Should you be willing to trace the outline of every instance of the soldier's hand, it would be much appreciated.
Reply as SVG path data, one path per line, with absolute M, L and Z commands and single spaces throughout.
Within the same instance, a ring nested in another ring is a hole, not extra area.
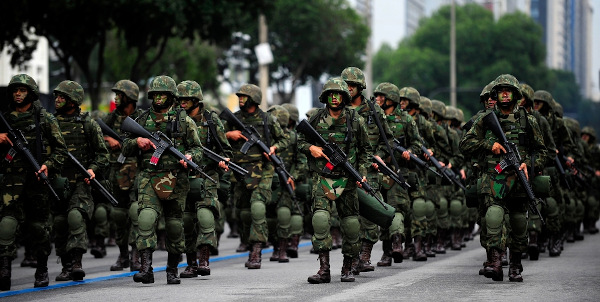
M 287 183 L 291 185 L 293 190 L 295 190 L 295 184 L 294 180 L 290 177 L 288 177 Z
M 462 169 L 458 172 L 460 172 L 461 178 L 461 179 L 465 180 L 466 178 L 466 174 L 464 169 Z
M 187 162 L 182 159 L 182 160 L 179 161 L 181 165 L 185 168 L 188 168 Z M 192 161 L 192 156 L 189 154 L 185 154 L 186 159 L 189 159 L 187 160 Z
M 13 145 L 12 141 L 9 138 L 7 134 L 8 133 L 0 133 L 0 144 L 10 144 L 12 147 Z
M 372 167 L 377 170 L 379 170 L 379 166 L 378 163 L 374 163 L 376 162 L 372 163 Z M 376 155 L 374 155 L 375 158 L 382 162 L 383 162 L 383 161 L 380 156 Z
M 434 156 L 434 154 L 432 150 L 431 149 L 427 149 L 429 153 L 430 154 L 432 155 L 430 156 Z M 424 155 L 425 159 L 429 160 L 429 155 L 426 153 L 422 154 Z
M 571 157 L 567 157 L 567 159 L 566 163 L 568 167 L 572 167 L 573 166 L 575 162 L 573 158 Z
M 492 152 L 493 153 L 497 155 L 501 153 L 506 153 L 506 149 L 499 143 L 498 142 L 494 142 L 494 143 L 491 150 Z
M 248 139 L 244 136 L 240 130 L 234 130 L 226 132 L 226 138 L 235 141 L 239 141 L 237 140 L 243 139 L 247 141 Z
M 315 145 L 311 145 L 309 148 L 310 153 L 311 151 L 311 156 L 313 156 L 315 158 L 325 158 L 328 162 L 329 160 L 329 159 L 325 154 L 323 151 L 323 148 Z
M 411 155 L 410 151 L 406 150 L 408 151 L 404 151 L 402 154 L 403 159 L 405 159 L 407 161 L 411 160 L 410 159 L 410 153 Z
M 522 163 L 519 168 L 520 171 L 521 169 L 524 173 L 527 179 L 528 181 L 529 179 L 527 168 L 527 165 L 524 163 Z
M 156 149 L 156 147 L 149 139 L 145 138 L 138 137 L 137 140 L 137 144 L 140 149 L 144 151 L 146 151 L 152 149 Z
M 95 179 L 95 174 L 93 170 L 92 169 L 88 169 L 87 171 L 90 175 L 90 177 L 89 178 L 85 178 L 84 180 L 88 185 L 90 184 L 92 179 Z
M 271 155 L 275 154 L 277 147 L 275 146 L 271 146 L 270 149 L 269 155 Z
M 229 158 L 225 158 L 225 161 L 220 161 L 218 164 L 219 167 L 223 169 L 223 170 L 227 172 L 228 170 L 229 172 L 229 168 L 227 164 L 230 160 Z
M 366 175 L 365 177 L 364 175 L 360 183 L 358 180 L 356 183 L 358 187 L 362 188 L 362 186 L 361 182 L 364 183 L 368 182 L 367 181 Z
M 104 136 L 104 140 L 106 141 L 108 145 L 111 150 L 116 150 L 121 149 L 121 144 L 115 139 L 109 136 Z
M 40 180 L 39 174 L 43 172 L 46 177 L 48 176 L 48 167 L 45 165 L 41 165 L 40 170 L 36 172 L 36 176 L 38 176 L 38 180 Z
M 447 166 L 448 169 L 451 169 L 452 168 L 452 164 L 449 162 Z

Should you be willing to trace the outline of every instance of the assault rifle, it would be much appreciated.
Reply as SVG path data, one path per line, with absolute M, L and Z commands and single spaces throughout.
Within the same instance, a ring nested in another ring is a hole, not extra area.
M 366 101 L 369 106 L 374 120 L 379 131 L 379 138 L 385 145 L 394 167 L 395 171 L 392 170 L 388 167 L 384 163 L 377 160 L 377 163 L 381 172 L 386 175 L 390 177 L 397 183 L 401 186 L 406 189 L 410 188 L 410 186 L 403 177 L 400 171 L 400 167 L 394 155 L 394 153 L 386 137 L 386 134 L 384 130 L 374 105 L 374 100 L 372 96 L 371 99 Z
M 370 195 L 377 199 L 382 206 L 387 210 L 387 206 L 377 195 L 375 191 L 372 187 L 362 180 L 362 177 L 347 160 L 347 156 L 336 143 L 328 142 L 309 124 L 307 120 L 302 120 L 296 128 L 297 131 L 305 135 L 309 141 L 314 142 L 315 145 L 322 147 L 325 154 L 329 159 L 329 161 L 323 169 L 324 174 L 332 171 L 336 166 L 340 165 L 346 172 L 350 174 L 351 178 L 360 183 L 361 187 Z
M 573 173 L 571 176 L 575 181 L 575 183 L 579 185 L 582 188 L 588 188 L 591 186 L 589 180 L 588 182 L 589 177 L 579 169 L 575 163 L 570 163 L 569 167 Z M 568 163 L 570 161 L 569 160 L 563 153 L 556 155 L 561 157 L 564 163 Z
M 226 161 L 225 157 L 223 157 L 204 146 L 203 147 L 204 155 L 218 164 L 220 161 L 224 161 L 228 167 L 230 169 L 234 172 L 238 173 L 240 176 L 245 177 L 248 173 L 248 171 L 240 166 L 230 161 Z
M 442 176 L 451 183 L 453 183 L 457 185 L 460 189 L 466 190 L 465 186 L 459 181 L 457 175 L 450 169 L 441 165 L 441 164 L 429 151 L 426 147 L 422 145 L 421 148 L 422 152 L 427 155 L 427 156 L 436 169 L 440 172 L 441 172 Z
M 536 206 L 540 203 L 545 203 L 540 199 L 535 197 L 533 189 L 526 176 L 523 170 L 519 169 L 522 161 L 521 157 L 515 144 L 508 141 L 500 125 L 500 123 L 495 113 L 491 112 L 483 118 L 484 125 L 493 132 L 492 133 L 494 134 L 506 151 L 506 153 L 503 157 L 502 161 L 496 165 L 495 170 L 499 173 L 508 168 L 512 168 L 515 172 L 526 192 L 529 201 L 528 203 L 530 211 L 535 215 L 539 216 L 542 223 L 545 224 L 545 221 Z
M 123 138 L 120 136 L 110 127 L 101 119 L 96 119 L 96 121 L 99 125 L 104 135 L 106 135 L 118 141 L 121 145 L 122 147 L 123 143 Z M 125 162 L 126 158 L 121 152 L 117 160 L 118 163 L 122 164 Z
M 104 186 L 95 178 L 92 179 L 91 176 L 87 170 L 77 159 L 72 153 L 68 152 L 68 155 L 71 160 L 84 176 L 90 180 L 90 185 L 95 189 L 99 191 L 105 199 L 110 202 L 113 206 L 117 206 L 118 202 Z
M 184 161 L 189 169 L 201 174 L 205 178 L 215 183 L 217 183 L 214 179 L 207 175 L 197 164 L 190 160 L 178 150 L 174 146 L 172 142 L 164 133 L 157 131 L 155 133 L 151 133 L 129 117 L 125 117 L 121 126 L 121 130 L 127 132 L 131 133 L 137 136 L 149 139 L 156 147 L 153 155 L 150 161 L 151 165 L 157 165 L 160 158 L 165 151 L 167 151 L 179 159 Z
M 566 175 L 566 173 L 562 164 L 560 161 L 559 157 L 557 154 L 555 157 L 555 165 L 557 169 L 559 175 L 559 179 L 564 186 L 570 191 L 571 189 L 570 183 L 567 178 Z
M 50 192 L 57 201 L 61 201 L 59 197 L 51 185 L 49 179 L 45 173 L 37 173 L 41 168 L 41 167 L 27 146 L 28 142 L 21 131 L 17 129 L 13 129 L 7 121 L 2 113 L 0 113 L 0 120 L 2 124 L 6 129 L 10 139 L 14 145 L 10 149 L 6 155 L 5 160 L 11 162 L 16 154 L 19 152 L 24 156 L 31 166 L 37 175 L 44 183 L 48 188 Z
M 415 163 L 421 170 L 426 170 L 426 169 L 432 172 L 439 177 L 443 178 L 442 174 L 441 174 L 431 167 L 424 161 L 419 158 L 411 152 L 409 152 L 411 161 Z M 408 150 L 402 146 L 400 141 L 398 139 L 394 139 L 394 150 L 400 153 L 402 153 Z

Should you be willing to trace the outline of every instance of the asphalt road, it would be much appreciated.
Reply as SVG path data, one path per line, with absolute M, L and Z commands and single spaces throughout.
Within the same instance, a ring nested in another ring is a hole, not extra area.
M 211 276 L 183 279 L 181 285 L 167 285 L 164 269 L 166 264 L 167 252 L 157 251 L 154 255 L 155 283 L 147 285 L 133 282 L 131 271 L 110 272 L 109 267 L 116 259 L 118 252 L 117 247 L 108 247 L 108 257 L 96 260 L 89 253 L 84 255 L 83 264 L 86 275 L 84 282 L 55 282 L 54 278 L 61 271 L 55 255 L 49 259 L 50 287 L 43 289 L 33 289 L 34 269 L 18 267 L 22 258 L 13 261 L 12 291 L 0 292 L 1 301 L 75 301 L 79 302 L 138 301 L 352 301 L 480 301 L 488 300 L 503 301 L 600 301 L 600 256 L 600 235 L 586 235 L 584 240 L 566 244 L 565 249 L 560 257 L 550 258 L 547 253 L 541 255 L 538 261 L 524 260 L 523 283 L 508 282 L 508 268 L 504 269 L 504 281 L 496 282 L 477 274 L 485 258 L 485 251 L 479 246 L 478 236 L 461 251 L 450 251 L 424 262 L 406 260 L 402 263 L 360 274 L 353 283 L 340 283 L 342 256 L 339 249 L 331 252 L 332 283 L 314 285 L 307 283 L 307 277 L 315 273 L 319 267 L 317 256 L 309 253 L 310 241 L 302 240 L 299 257 L 287 263 L 269 262 L 272 249 L 264 249 L 261 270 L 248 270 L 244 266 L 248 253 L 234 253 L 238 243 L 237 239 L 224 238 L 221 244 L 220 255 L 211 257 Z M 381 243 L 377 243 L 374 249 L 372 261 L 377 262 L 381 256 Z M 185 264 L 181 263 L 179 272 L 183 270 Z

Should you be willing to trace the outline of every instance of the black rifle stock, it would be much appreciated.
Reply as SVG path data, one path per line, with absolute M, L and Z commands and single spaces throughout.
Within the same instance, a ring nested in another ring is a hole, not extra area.
M 68 152 L 68 155 L 70 159 L 80 171 L 84 176 L 90 180 L 90 185 L 95 189 L 99 191 L 106 200 L 110 202 L 113 206 L 117 206 L 118 202 L 106 188 L 95 178 L 91 180 L 91 176 L 87 170 L 77 159 L 72 153 Z
M 494 135 L 499 140 L 498 143 L 502 145 L 506 151 L 506 153 L 503 157 L 502 161 L 496 166 L 495 170 L 500 173 L 507 168 L 513 168 L 526 192 L 529 201 L 528 204 L 532 213 L 539 216 L 542 223 L 545 224 L 543 217 L 537 208 L 537 205 L 544 202 L 540 199 L 535 197 L 533 189 L 526 176 L 523 170 L 519 170 L 521 163 L 521 157 L 515 144 L 508 141 L 502 129 L 499 121 L 495 113 L 491 112 L 484 117 L 483 121 L 487 128 L 491 130 Z
M 151 165 L 157 165 L 160 158 L 164 151 L 167 151 L 179 159 L 184 161 L 189 169 L 201 174 L 205 178 L 215 183 L 217 183 L 214 179 L 209 176 L 195 163 L 187 158 L 185 155 L 175 148 L 172 142 L 164 133 L 157 131 L 155 133 L 151 133 L 129 117 L 125 117 L 121 126 L 121 130 L 127 132 L 131 133 L 137 136 L 149 139 L 156 147 L 155 151 L 150 161 Z
M 350 174 L 351 178 L 360 183 L 362 188 L 370 195 L 377 199 L 382 206 L 387 210 L 387 206 L 377 195 L 375 191 L 372 187 L 362 180 L 363 178 L 347 160 L 347 156 L 336 143 L 329 143 L 309 124 L 307 120 L 302 120 L 296 128 L 297 131 L 304 134 L 308 139 L 311 142 L 318 146 L 322 147 L 325 154 L 329 159 L 329 161 L 323 169 L 324 174 L 330 172 L 337 166 L 340 165 L 346 172 Z
M 424 161 L 419 158 L 411 152 L 409 151 L 410 156 L 410 160 L 416 164 L 421 170 L 425 170 L 426 169 L 432 172 L 436 175 L 441 178 L 443 178 L 442 174 L 441 174 L 431 167 Z M 402 153 L 408 150 L 402 146 L 399 140 L 395 139 L 394 140 L 394 150 L 400 153 Z
M 427 156 L 436 169 L 441 172 L 442 176 L 451 183 L 455 184 L 460 188 L 464 190 L 466 190 L 465 186 L 458 180 L 455 173 L 450 169 L 441 165 L 441 164 L 429 151 L 426 147 L 422 145 L 421 148 L 422 152 L 427 155 Z
M 245 177 L 248 173 L 248 171 L 240 166 L 236 164 L 231 161 L 226 161 L 224 157 L 218 154 L 204 146 L 203 147 L 204 155 L 218 164 L 220 161 L 224 161 L 228 167 L 230 169 L 234 172 L 238 173 L 240 176 Z
M 106 135 L 118 141 L 121 145 L 122 147 L 123 143 L 123 138 L 121 137 L 110 127 L 101 119 L 96 119 L 96 121 L 99 125 L 104 135 Z M 118 158 L 117 161 L 118 163 L 123 164 L 126 160 L 125 156 L 121 153 Z
M 6 129 L 9 136 L 13 144 L 12 148 L 10 149 L 5 158 L 10 163 L 18 151 L 24 156 L 31 166 L 37 175 L 44 183 L 46 185 L 53 196 L 57 201 L 61 201 L 60 197 L 57 194 L 51 185 L 49 180 L 46 174 L 42 173 L 37 173 L 41 168 L 41 167 L 27 146 L 27 141 L 21 131 L 17 129 L 13 129 L 7 121 L 2 113 L 0 111 L 0 120 Z

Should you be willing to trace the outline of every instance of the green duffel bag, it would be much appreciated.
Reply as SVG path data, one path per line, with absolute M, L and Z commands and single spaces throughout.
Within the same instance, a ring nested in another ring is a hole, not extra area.
M 550 196 L 551 184 L 551 180 L 550 176 L 546 175 L 539 175 L 535 177 L 534 176 L 533 182 L 532 180 L 531 184 L 535 197 L 540 198 L 546 198 Z
M 359 208 L 359 214 L 363 217 L 376 224 L 381 227 L 386 229 L 390 227 L 395 213 L 395 209 L 392 205 L 385 204 L 387 208 L 386 210 L 381 203 L 375 198 L 367 193 L 363 190 L 359 188 L 357 191 L 358 192 Z

